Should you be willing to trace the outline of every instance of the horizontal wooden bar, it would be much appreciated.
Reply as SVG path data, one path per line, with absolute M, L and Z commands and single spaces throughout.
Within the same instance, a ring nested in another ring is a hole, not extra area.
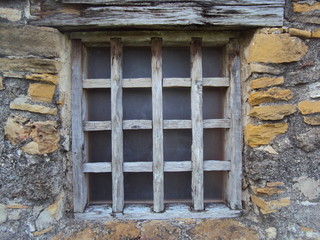
M 151 78 L 131 78 L 129 79 L 123 79 L 123 88 L 148 88 L 152 87 Z M 163 81 L 163 87 L 191 87 L 191 79 L 189 78 L 164 78 Z M 87 89 L 96 88 L 110 88 L 110 79 L 85 79 L 83 82 L 83 88 Z M 216 77 L 218 78 L 203 78 L 203 86 L 206 87 L 228 87 L 229 85 L 229 78 L 220 78 Z
M 123 130 L 127 130 L 152 129 L 152 120 L 123 120 Z M 100 131 L 111 130 L 111 121 L 84 121 L 84 131 Z M 191 120 L 164 120 L 163 125 L 164 129 L 191 129 Z M 230 128 L 230 119 L 206 119 L 202 121 L 205 129 L 214 128 Z
M 123 162 L 123 172 L 152 172 L 152 164 L 151 160 L 150 162 Z M 168 162 L 164 162 L 164 172 L 176 172 L 191 171 L 192 169 L 191 165 L 191 161 L 172 161 Z M 111 172 L 111 162 L 99 162 L 95 163 L 83 163 L 83 172 L 90 173 L 94 173 Z M 230 161 L 208 160 L 204 160 L 204 171 L 230 171 L 231 167 Z

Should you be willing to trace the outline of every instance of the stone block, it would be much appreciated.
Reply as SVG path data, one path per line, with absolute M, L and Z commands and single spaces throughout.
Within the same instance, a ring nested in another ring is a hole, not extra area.
M 320 29 L 315 29 L 311 31 L 311 37 L 314 38 L 320 38 Z
M 31 26 L 27 25 L 0 24 L 0 33 L 1 37 L 0 46 L 0 51 L 2 56 L 16 56 L 23 57 L 36 56 L 48 58 L 57 58 L 60 56 L 62 43 L 62 34 L 57 30 L 52 28 Z M 1 8 L 0 13 L 1 15 Z
M 7 212 L 4 204 L 0 204 L 0 224 L 1 224 L 7 221 Z
M 297 147 L 300 148 L 306 152 L 310 152 L 314 151 L 319 148 L 320 144 L 320 130 L 316 129 L 312 129 L 304 133 L 298 134 L 295 138 Z
M 292 37 L 288 34 L 255 34 L 248 48 L 245 53 L 248 63 L 256 62 L 269 63 L 285 63 L 297 61 L 301 59 L 307 52 L 308 48 L 301 39 L 296 37 Z
M 308 89 L 309 87 L 309 91 L 308 92 L 310 97 L 313 98 L 319 98 L 320 96 L 320 84 L 319 82 L 315 82 L 317 83 L 309 84 Z
M 264 187 L 262 188 L 253 186 L 252 189 L 253 193 L 257 195 L 269 195 L 280 194 L 284 192 L 284 191 L 277 188 L 271 187 Z
M 258 105 L 262 103 L 272 102 L 279 101 L 279 100 L 286 101 L 292 98 L 292 91 L 287 89 L 273 88 L 271 88 L 266 91 L 258 91 L 250 94 L 248 98 L 248 102 L 253 106 Z
M 286 116 L 293 114 L 296 110 L 296 106 L 292 105 L 274 105 L 272 106 L 261 106 L 253 107 L 249 114 L 249 116 L 254 117 L 256 117 L 262 120 L 280 120 L 284 118 Z
M 282 182 L 267 182 L 266 185 L 267 187 L 271 187 L 284 186 L 284 183 Z
M 298 107 L 300 111 L 303 115 L 316 113 L 320 113 L 320 101 L 316 101 L 312 102 L 308 101 L 303 101 L 299 103 Z
M 304 122 L 307 124 L 316 126 L 314 125 L 320 125 L 320 117 L 318 116 L 311 116 L 313 117 L 308 116 L 304 116 Z
M 312 178 L 310 178 L 306 176 L 301 176 L 303 177 L 295 178 L 294 181 L 296 182 L 293 186 L 294 188 L 298 190 L 309 200 L 313 200 L 317 198 L 320 194 L 320 180 L 316 180 Z
M 268 87 L 273 86 L 280 85 L 284 83 L 284 79 L 283 77 L 273 78 L 268 77 L 264 77 L 264 78 L 255 79 L 251 81 L 250 85 L 250 89 L 256 89 Z
M 55 85 L 45 84 L 37 83 L 29 84 L 28 95 L 33 101 L 52 102 L 53 97 L 55 90 Z
M 24 77 L 28 80 L 39 81 L 53 84 L 57 85 L 59 82 L 59 77 L 58 75 L 48 74 L 28 74 Z
M 310 5 L 306 3 L 300 4 L 302 3 L 293 3 L 293 8 L 294 12 L 299 13 L 309 12 L 311 11 L 320 10 L 320 2 L 316 2 L 311 5 Z
M 3 78 L 1 75 L 0 77 L 0 90 L 4 90 L 3 82 Z
M 49 227 L 40 231 L 33 232 L 33 236 L 36 237 L 43 235 L 49 232 L 53 229 L 53 226 Z
M 18 9 L 8 8 L 2 8 L 1 6 L 0 11 L 0 18 L 2 18 L 10 21 L 15 22 L 20 20 L 22 15 L 22 11 Z M 3 36 L 2 36 L 0 37 L 5 37 Z M 0 31 L 1 32 L 1 29 Z
M 10 116 L 6 122 L 4 127 L 5 137 L 14 145 L 23 141 L 24 141 L 29 138 L 30 130 L 31 132 L 30 128 L 25 126 L 25 125 L 29 120 L 20 116 Z
M 57 115 L 57 108 L 53 108 L 35 104 L 31 104 L 29 100 L 31 100 L 30 99 L 24 96 L 20 96 L 10 103 L 10 109 L 14 109 L 19 110 L 32 112 L 37 113 L 53 115 Z
M 245 143 L 251 147 L 257 147 L 263 145 L 269 144 L 275 137 L 286 132 L 288 128 L 288 124 L 286 123 L 277 123 L 273 124 L 268 124 L 256 125 L 248 124 L 245 128 Z
M 263 199 L 253 195 L 251 197 L 252 202 L 257 206 L 260 208 L 261 213 L 265 214 L 269 214 L 278 211 L 278 209 L 283 207 L 288 206 L 291 204 L 290 198 L 282 198 L 278 200 L 267 201 Z
M 267 240 L 276 240 L 277 236 L 277 229 L 274 227 L 270 227 L 265 230 L 266 234 L 266 236 Z
M 291 36 L 296 36 L 302 38 L 310 38 L 311 36 L 311 32 L 306 30 L 299 29 L 293 28 L 289 28 L 289 30 L 288 31 Z
M 36 221 L 36 224 L 37 230 L 41 230 L 50 228 L 53 223 L 61 219 L 63 215 L 64 207 L 64 194 L 60 194 L 57 198 L 54 203 L 49 206 L 40 213 Z
M 58 73 L 61 67 L 61 63 L 55 60 L 44 59 L 26 58 L 0 58 L 0 71 L 4 71 L 7 72 L 11 71 L 16 72 L 37 73 L 41 73 L 56 74 Z

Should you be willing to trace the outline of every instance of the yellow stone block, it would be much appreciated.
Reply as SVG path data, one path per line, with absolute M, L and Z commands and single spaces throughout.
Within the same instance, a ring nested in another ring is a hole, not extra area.
M 276 123 L 274 124 L 268 124 L 256 125 L 248 124 L 245 128 L 245 143 L 251 147 L 257 147 L 263 145 L 269 144 L 275 137 L 286 132 L 288 128 L 288 124 L 286 123 Z
M 54 84 L 57 85 L 59 81 L 59 79 L 58 75 L 48 74 L 29 74 L 24 77 L 28 80 L 41 81 Z
M 289 33 L 291 36 L 295 36 L 303 38 L 310 38 L 311 36 L 311 32 L 306 30 L 304 30 L 293 28 L 289 28 Z
M 300 111 L 303 115 L 309 114 L 318 113 L 320 112 L 320 101 L 311 102 L 309 101 L 303 101 L 299 103 L 298 107 Z
M 245 55 L 248 63 L 256 62 L 271 63 L 281 63 L 292 62 L 300 60 L 307 52 L 308 48 L 301 39 L 296 37 L 292 37 L 288 34 L 255 34 L 249 46 L 246 50 Z
M 304 122 L 307 124 L 312 125 L 320 125 L 320 118 L 319 116 L 309 117 L 305 116 L 304 118 Z
M 252 192 L 253 190 L 254 194 L 259 195 L 269 195 L 280 194 L 284 192 L 285 191 L 275 188 L 267 187 L 261 188 L 253 186 L 252 188 Z
M 266 186 L 269 187 L 284 186 L 284 183 L 282 182 L 268 182 L 267 181 Z
M 38 83 L 34 83 L 29 85 L 28 94 L 30 98 L 34 101 L 51 102 L 55 91 L 55 85 L 45 84 Z
M 302 13 L 316 10 L 320 10 L 320 2 L 315 2 L 314 4 L 310 5 L 309 4 L 305 4 L 293 3 L 293 8 L 294 12 L 298 13 Z
M 248 102 L 253 106 L 261 104 L 261 103 L 272 102 L 279 100 L 287 101 L 288 100 L 292 98 L 292 91 L 287 89 L 271 88 L 266 91 L 261 91 L 255 92 L 250 94 L 248 98 Z
M 53 108 L 40 105 L 32 104 L 28 103 L 28 98 L 27 98 L 23 96 L 17 98 L 13 101 L 10 104 L 10 109 L 14 109 L 19 110 L 33 112 L 37 113 L 53 115 L 57 115 L 57 108 Z
M 283 207 L 288 206 L 291 204 L 290 198 L 282 198 L 278 200 L 266 201 L 263 199 L 256 196 L 251 196 L 251 199 L 254 204 L 259 207 L 261 212 L 264 214 L 268 214 L 274 212 L 276 212 L 279 208 Z
M 249 116 L 254 117 L 256 117 L 262 120 L 280 120 L 284 118 L 286 116 L 293 114 L 296 110 L 296 106 L 286 104 L 288 105 L 283 105 L 263 106 L 253 107 L 249 114 Z
M 284 79 L 283 77 L 275 78 L 266 77 L 257 79 L 251 81 L 250 86 L 251 89 L 255 89 L 268 87 L 278 85 L 280 85 L 284 83 Z
M 314 29 L 313 31 L 312 29 L 311 36 L 313 38 L 320 38 L 320 29 Z

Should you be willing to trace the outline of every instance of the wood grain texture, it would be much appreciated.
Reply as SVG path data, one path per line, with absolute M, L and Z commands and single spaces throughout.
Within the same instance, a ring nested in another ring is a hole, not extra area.
M 195 211 L 200 211 L 204 210 L 204 204 L 203 200 L 204 196 L 203 181 L 203 139 L 202 98 L 202 61 L 201 38 L 193 38 L 191 42 L 191 108 L 192 135 L 192 154 L 191 158 L 192 162 L 192 191 L 193 207 Z
M 148 26 L 152 27 L 159 26 L 171 27 L 185 25 L 210 26 L 251 26 L 280 26 L 283 24 L 284 0 L 264 1 L 248 0 L 236 1 L 209 0 L 195 1 L 197 0 L 177 1 L 173 2 L 168 0 L 156 1 L 122 1 L 119 0 L 115 1 L 80 1 L 65 0 L 61 3 L 51 0 L 43 0 L 40 5 L 38 0 L 31 0 L 31 24 L 58 27 L 62 29 L 75 29 L 83 27 L 109 27 Z
M 227 201 L 231 209 L 241 209 L 242 207 L 241 199 L 242 199 L 241 193 L 242 191 L 241 185 L 242 175 L 242 148 L 243 144 L 242 125 L 241 111 L 242 107 L 241 100 L 241 84 L 240 73 L 241 69 L 239 53 L 239 42 L 234 38 L 227 46 L 227 56 L 229 56 L 230 85 L 229 92 L 228 100 L 229 104 L 229 111 L 231 122 L 231 127 L 229 131 L 229 137 L 228 141 L 229 149 L 229 154 L 231 161 L 231 169 L 229 173 L 227 184 L 227 194 L 226 192 Z
M 114 212 L 122 212 L 124 204 L 124 188 L 123 165 L 123 138 L 122 121 L 123 117 L 122 96 L 122 44 L 121 39 L 111 39 L 111 115 L 112 123 L 111 121 L 112 132 L 111 136 L 112 142 L 112 191 L 113 203 L 112 207 Z
M 163 114 L 162 83 L 162 38 L 152 38 L 151 43 L 151 47 L 152 57 L 151 61 L 152 71 L 152 104 L 153 138 L 153 192 L 154 206 L 153 210 L 156 212 L 164 212 L 164 167 L 163 144 Z
M 153 172 L 153 162 L 123 162 L 123 172 Z M 170 161 L 168 162 L 164 162 L 164 172 L 181 172 L 192 171 L 192 165 L 191 161 Z M 83 172 L 88 173 L 95 173 L 112 172 L 111 163 L 107 162 L 99 162 L 95 163 L 83 163 Z M 204 163 L 204 171 L 230 171 L 231 167 L 231 162 L 229 161 L 210 160 L 206 160 Z
M 78 40 L 73 40 L 72 43 L 72 160 L 73 164 L 72 168 L 73 174 L 73 196 L 74 212 L 83 212 L 87 201 L 87 194 L 88 190 L 86 177 L 82 170 L 83 157 L 84 135 L 82 127 L 82 73 L 82 43 Z

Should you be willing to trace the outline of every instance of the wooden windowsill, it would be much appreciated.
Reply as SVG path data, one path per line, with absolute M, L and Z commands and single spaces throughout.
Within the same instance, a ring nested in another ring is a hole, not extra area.
M 105 205 L 95 205 L 87 207 L 83 213 L 75 213 L 74 215 L 76 219 L 83 220 L 105 221 L 118 219 L 125 220 L 133 219 L 138 220 L 146 220 L 157 219 L 161 220 L 176 219 L 188 218 L 197 219 L 202 219 L 206 218 L 215 219 L 225 218 L 236 217 L 240 216 L 242 210 L 231 210 L 223 204 L 211 204 L 206 206 L 205 211 L 197 212 L 191 211 L 190 206 L 182 204 L 171 204 L 167 206 L 165 212 L 161 213 L 154 213 L 150 207 L 141 205 L 130 205 L 125 207 L 123 213 L 112 213 L 112 207 Z

